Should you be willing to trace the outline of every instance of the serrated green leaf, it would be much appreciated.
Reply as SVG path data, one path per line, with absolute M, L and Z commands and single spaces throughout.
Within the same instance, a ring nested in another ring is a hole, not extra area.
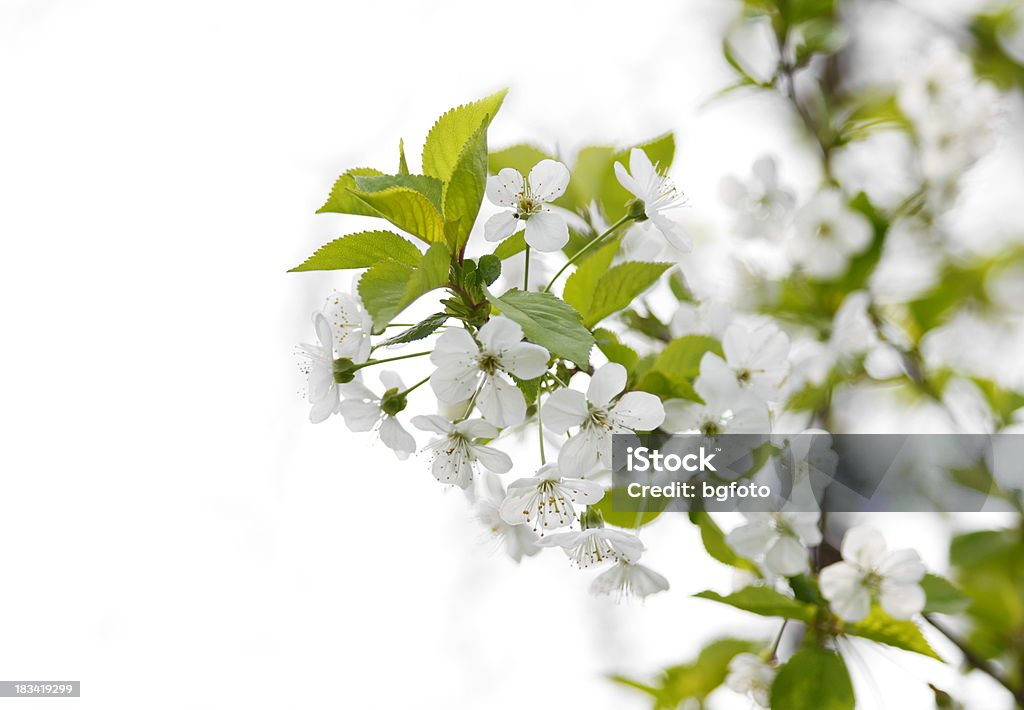
M 556 160 L 555 157 L 534 146 L 526 144 L 517 144 L 489 154 L 489 171 L 493 174 L 497 174 L 501 169 L 512 168 L 526 176 L 535 165 L 542 160 L 549 159 Z
M 722 563 L 754 574 L 760 578 L 761 574 L 757 566 L 751 561 L 738 555 L 727 543 L 725 534 L 711 516 L 707 512 L 694 511 L 689 513 L 690 521 L 698 527 L 704 547 L 712 558 Z
M 454 252 L 458 252 L 468 239 L 483 200 L 487 178 L 487 159 L 486 124 L 481 124 L 478 128 L 467 140 L 457 160 L 450 177 L 444 188 L 444 227 L 446 240 Z
M 463 148 L 470 138 L 481 126 L 489 124 L 501 106 L 507 91 L 503 90 L 479 100 L 450 110 L 441 116 L 429 131 L 424 144 L 422 159 L 423 172 L 446 183 L 451 179 Z
M 379 214 L 352 194 L 352 190 L 357 189 L 355 178 L 361 176 L 379 176 L 384 174 L 380 171 L 370 168 L 355 168 L 344 173 L 337 179 L 332 188 L 331 192 L 323 206 L 318 209 L 316 213 L 339 213 L 377 217 Z
M 949 581 L 942 577 L 932 574 L 926 574 L 920 583 L 926 595 L 925 613 L 957 614 L 966 610 L 970 605 L 970 599 Z
M 647 262 L 624 262 L 614 266 L 601 276 L 598 282 L 590 304 L 583 316 L 585 325 L 591 327 L 603 319 L 627 307 L 644 292 L 651 287 L 672 264 Z
M 374 193 L 397 187 L 410 189 L 424 196 L 436 210 L 441 211 L 443 184 L 435 178 L 421 175 L 400 175 L 354 176 L 356 193 Z
M 438 313 L 428 317 L 404 331 L 380 343 L 381 346 L 388 346 L 412 342 L 425 338 L 433 333 L 437 330 L 451 317 L 445 313 Z
M 526 249 L 525 232 L 521 229 L 498 244 L 493 253 L 498 259 L 503 260 L 522 252 Z
M 783 665 L 773 683 L 771 691 L 771 707 L 783 710 L 855 710 L 855 696 L 849 673 L 841 657 L 833 651 L 821 647 L 808 645 L 801 648 Z
M 546 348 L 554 356 L 570 360 L 583 368 L 587 367 L 590 349 L 594 342 L 593 335 L 583 326 L 579 313 L 565 302 L 549 293 L 537 292 L 525 292 L 518 289 L 513 289 L 498 297 L 490 296 L 491 303 L 503 314 L 519 324 L 528 339 Z
M 815 618 L 817 611 L 816 606 L 796 600 L 768 587 L 750 586 L 725 596 L 711 591 L 706 591 L 693 595 L 699 598 L 711 600 L 762 616 L 779 617 L 801 621 L 807 623 Z
M 632 348 L 621 343 L 615 333 L 606 329 L 600 328 L 593 331 L 597 346 L 609 361 L 617 363 L 625 367 L 628 373 L 632 373 L 639 359 L 637 352 Z
M 842 628 L 842 632 L 927 656 L 939 660 L 943 660 L 932 648 L 923 635 L 920 629 L 913 621 L 893 619 L 880 608 L 875 606 L 866 618 L 859 622 L 844 624 Z
M 589 310 L 600 279 L 608 270 L 620 246 L 620 240 L 615 239 L 600 247 L 584 260 L 579 265 L 573 273 L 566 281 L 563 291 L 563 299 L 579 311 L 583 316 Z
M 399 228 L 431 244 L 444 242 L 444 229 L 441 215 L 430 200 L 421 193 L 408 187 L 394 187 L 377 192 L 368 192 L 352 191 L 351 194 L 373 209 L 376 216 L 383 217 Z
M 383 261 L 370 268 L 359 281 L 358 290 L 364 304 L 373 319 L 375 332 L 381 332 L 391 319 L 424 294 L 448 283 L 451 256 L 445 244 L 434 244 L 424 254 L 418 266 L 413 267 L 394 261 Z
M 416 247 L 404 238 L 394 233 L 385 231 L 368 231 L 346 235 L 323 246 L 300 265 L 289 271 L 294 272 L 321 270 L 354 269 L 371 267 L 382 261 L 395 261 L 413 267 L 419 264 L 422 255 Z
M 399 146 L 399 158 L 398 175 L 409 175 L 410 173 L 404 149 L 404 140 L 400 139 Z

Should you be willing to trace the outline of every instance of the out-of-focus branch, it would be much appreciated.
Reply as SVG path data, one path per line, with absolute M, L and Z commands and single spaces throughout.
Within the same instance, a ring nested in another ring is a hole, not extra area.
M 956 646 L 962 653 L 968 665 L 990 676 L 1012 694 L 1018 706 L 1024 708 L 1024 687 L 1016 687 L 990 662 L 975 652 L 949 628 L 943 623 L 938 621 L 930 614 L 921 614 L 927 622 Z

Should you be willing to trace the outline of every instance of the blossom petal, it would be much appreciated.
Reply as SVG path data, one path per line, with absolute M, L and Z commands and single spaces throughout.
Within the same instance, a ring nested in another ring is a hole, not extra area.
M 486 378 L 477 400 L 477 405 L 484 418 L 496 426 L 502 428 L 519 424 L 525 419 L 526 411 L 525 399 L 521 391 L 517 387 L 498 375 L 491 375 Z
M 485 239 L 490 242 L 499 242 L 512 235 L 516 230 L 519 220 L 512 211 L 502 211 L 493 215 L 485 222 L 484 233 Z
M 703 422 L 707 411 L 706 406 L 688 400 L 678 399 L 672 399 L 664 401 L 665 417 L 661 427 L 666 431 L 672 433 L 682 433 L 697 430 Z
M 563 218 L 549 211 L 542 211 L 534 214 L 526 221 L 525 232 L 525 241 L 531 247 L 543 252 L 550 252 L 560 250 L 569 240 L 568 228 Z
M 530 172 L 528 180 L 531 196 L 543 202 L 551 202 L 564 194 L 570 179 L 570 173 L 566 166 L 561 162 L 549 159 L 544 159 L 537 163 Z
M 461 328 L 448 328 L 439 337 L 435 343 L 435 347 L 430 357 L 431 362 L 437 366 L 454 366 L 467 367 L 474 366 L 479 355 L 479 349 L 469 332 Z
M 493 203 L 500 206 L 514 208 L 518 205 L 519 195 L 523 192 L 524 184 L 524 178 L 520 172 L 512 168 L 504 168 L 487 180 L 486 191 L 487 198 Z
M 915 614 L 919 613 L 924 609 L 926 601 L 926 595 L 922 587 L 915 583 L 906 584 L 898 583 L 888 580 L 883 580 L 880 591 L 879 600 L 882 607 L 891 617 L 898 619 L 909 619 Z
M 523 337 L 523 330 L 517 323 L 504 316 L 494 316 L 480 328 L 478 336 L 485 352 L 497 355 L 521 342 Z
M 863 585 L 863 576 L 861 571 L 855 566 L 847 562 L 838 562 L 827 567 L 820 573 L 819 582 L 822 593 L 829 601 L 833 611 L 842 618 L 848 621 L 858 621 L 866 617 L 870 609 L 870 595 L 868 591 Z
M 778 575 L 786 577 L 792 577 L 808 570 L 809 564 L 807 550 L 794 538 L 788 535 L 781 535 L 768 550 L 765 559 L 765 564 L 770 571 Z
M 469 449 L 470 453 L 487 469 L 496 473 L 506 473 L 512 469 L 513 463 L 510 457 L 505 453 L 493 447 L 475 444 L 470 444 Z
M 926 572 L 925 566 L 918 553 L 911 549 L 895 550 L 884 558 L 876 571 L 887 580 L 897 583 L 910 584 L 919 582 L 924 576 Z
M 499 359 L 500 364 L 503 369 L 521 379 L 532 379 L 538 377 L 547 371 L 550 354 L 544 347 L 531 343 L 522 342 L 510 347 Z
M 629 392 L 622 396 L 610 410 L 615 423 L 635 431 L 651 431 L 658 428 L 664 422 L 666 414 L 664 406 L 658 396 L 645 392 Z
M 638 184 L 645 187 L 653 186 L 659 184 L 660 180 L 655 167 L 646 152 L 641 148 L 635 147 L 631 149 L 629 159 L 629 170 L 631 175 Z M 651 195 L 642 198 L 647 200 Z
M 431 387 L 438 399 L 443 403 L 453 404 L 467 400 L 471 397 L 476 389 L 481 372 L 474 366 L 467 367 L 459 366 L 445 366 L 437 369 L 430 377 Z
M 354 432 L 364 432 L 372 430 L 381 416 L 380 407 L 375 403 L 349 399 L 341 402 L 338 409 L 345 421 L 347 427 Z
M 599 408 L 606 408 L 613 398 L 622 392 L 626 388 L 627 374 L 626 369 L 621 364 L 610 362 L 600 367 L 591 378 L 587 391 L 587 401 Z
M 399 457 L 403 459 L 416 450 L 416 441 L 408 431 L 407 432 L 395 416 L 385 416 L 381 425 L 379 433 L 382 442 L 394 451 Z
M 863 526 L 858 526 L 850 529 L 846 534 L 841 545 L 841 551 L 843 559 L 856 565 L 865 570 L 873 570 L 880 566 L 887 554 L 887 546 L 884 536 L 878 530 Z
M 561 487 L 565 489 L 572 501 L 577 504 L 581 504 L 590 505 L 596 503 L 602 499 L 605 493 L 604 487 L 593 481 L 567 477 L 562 479 L 561 483 Z
M 587 426 L 571 437 L 561 447 L 558 460 L 559 468 L 565 475 L 573 477 L 581 477 L 592 473 L 597 469 L 605 468 L 610 470 L 611 466 L 610 438 L 607 452 L 602 450 L 603 441 L 597 430 L 593 427 Z
M 319 341 L 322 346 L 327 347 L 333 347 L 333 335 L 330 324 L 326 317 L 320 312 L 313 313 L 313 325 Z
M 653 211 L 648 214 L 651 221 L 655 226 L 665 237 L 671 245 L 679 251 L 687 253 L 692 250 L 692 241 L 686 229 L 677 221 L 669 217 L 664 212 Z
M 569 389 L 560 389 L 548 396 L 541 409 L 541 416 L 545 427 L 558 434 L 565 434 L 569 428 L 580 425 L 587 416 L 588 410 L 585 396 L 580 392 Z
M 323 422 L 333 414 L 337 409 L 339 403 L 338 399 L 337 390 L 335 389 L 331 395 L 330 391 L 323 397 L 314 402 L 310 412 L 310 421 L 315 424 Z
M 445 418 L 438 415 L 419 415 L 412 417 L 411 422 L 415 427 L 423 431 L 429 431 L 444 435 L 450 434 L 454 428 L 451 422 Z
M 395 389 L 402 392 L 405 388 L 404 383 L 401 378 L 396 372 L 389 370 L 383 370 L 379 375 L 381 383 L 382 383 L 386 390 Z
M 754 558 L 764 554 L 777 537 L 768 518 L 762 519 L 758 518 L 750 521 L 731 530 L 726 536 L 726 542 L 735 552 L 744 557 Z
M 633 177 L 629 175 L 626 169 L 620 162 L 616 162 L 614 166 L 615 175 L 622 186 L 628 191 L 640 199 L 644 199 L 644 192 Z
M 485 438 L 490 439 L 495 438 L 498 434 L 498 430 L 491 424 L 481 419 L 477 418 L 463 421 L 454 425 L 453 430 L 468 439 Z

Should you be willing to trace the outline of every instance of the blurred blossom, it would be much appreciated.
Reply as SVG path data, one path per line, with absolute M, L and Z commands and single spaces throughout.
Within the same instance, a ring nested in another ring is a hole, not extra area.
M 720 339 L 733 319 L 733 310 L 725 301 L 708 300 L 697 304 L 686 302 L 680 303 L 669 324 L 670 330 L 674 338 L 692 334 L 709 335 Z
M 729 175 L 721 179 L 719 190 L 721 199 L 734 213 L 736 234 L 743 238 L 776 240 L 781 237 L 791 217 L 795 202 L 794 192 L 779 183 L 777 164 L 772 156 L 763 156 L 753 163 L 751 178 L 744 180 Z
M 869 287 L 873 300 L 878 303 L 905 303 L 919 296 L 936 284 L 943 261 L 943 254 L 932 234 L 924 223 L 916 219 L 901 219 L 894 222 L 889 228 L 880 261 L 871 277 Z
M 838 277 L 845 271 L 850 258 L 864 251 L 871 242 L 872 234 L 871 225 L 864 216 L 848 207 L 844 196 L 837 190 L 825 190 L 816 195 L 798 210 L 794 218 L 792 233 L 786 243 L 787 252 L 792 262 L 801 267 L 811 278 L 830 279 Z
M 730 662 L 728 675 L 725 681 L 727 687 L 737 693 L 748 695 L 758 706 L 766 708 L 770 707 L 770 690 L 776 674 L 775 669 L 761 658 L 751 653 L 743 653 L 734 657 Z

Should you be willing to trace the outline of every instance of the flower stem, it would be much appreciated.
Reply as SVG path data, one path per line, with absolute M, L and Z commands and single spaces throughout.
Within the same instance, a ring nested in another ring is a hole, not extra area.
M 474 392 L 469 401 L 468 406 L 465 412 L 459 421 L 463 421 L 467 419 L 471 414 L 478 396 L 483 386 L 483 381 L 477 387 Z
M 956 646 L 964 656 L 966 663 L 970 666 L 979 670 L 988 675 L 1010 692 L 1019 706 L 1024 707 L 1024 687 L 1016 687 L 1005 677 L 987 660 L 977 654 L 951 630 L 946 627 L 944 623 L 938 622 L 929 612 L 921 615 L 927 622 Z
M 412 358 L 431 354 L 431 351 L 425 351 L 423 352 L 415 353 L 388 358 L 375 360 L 369 360 L 364 363 L 359 364 L 353 369 L 358 370 L 373 365 Z
M 429 381 L 430 377 L 428 376 L 408 388 L 399 394 L 399 396 L 403 396 L 407 395 L 424 384 Z
M 788 624 L 789 619 L 784 619 L 776 637 L 771 647 L 769 655 L 769 660 L 775 659 L 777 656 L 777 652 Z
M 523 291 L 529 291 L 529 279 L 530 261 L 531 251 L 528 244 L 525 249 L 524 272 Z
M 539 392 L 536 407 L 536 411 L 538 430 L 539 453 L 541 463 L 543 466 L 546 462 L 544 443 L 543 425 L 541 411 Z
M 552 287 L 561 274 L 580 257 L 610 235 L 619 227 L 629 221 L 636 219 L 636 218 L 628 214 L 621 218 L 602 233 L 595 237 L 575 253 L 569 259 L 552 278 L 544 289 L 543 292 L 549 292 Z

